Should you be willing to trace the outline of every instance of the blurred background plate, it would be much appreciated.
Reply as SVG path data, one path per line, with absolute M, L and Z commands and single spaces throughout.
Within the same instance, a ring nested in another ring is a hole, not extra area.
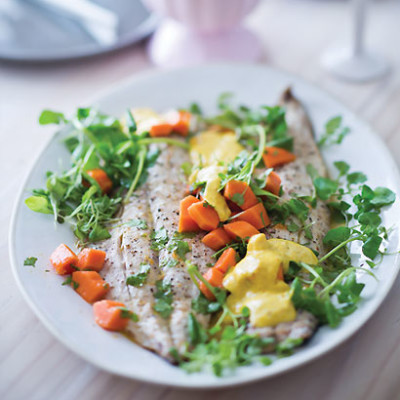
M 137 42 L 149 35 L 155 29 L 158 19 L 146 9 L 139 0 L 98 0 L 91 2 L 109 10 L 114 16 L 117 21 L 115 32 L 108 32 L 105 26 L 103 30 L 100 24 L 95 23 L 90 26 L 72 14 L 64 11 L 63 7 L 52 6 L 48 1 L 36 0 L 1 0 L 0 5 L 0 59 L 5 59 L 21 61 L 50 61 L 91 56 L 118 49 Z M 65 6 L 69 7 L 71 3 L 67 2 Z M 91 12 L 90 6 L 86 11 Z M 101 41 L 102 36 L 107 38 Z M 62 0 L 57 2 L 62 4 Z

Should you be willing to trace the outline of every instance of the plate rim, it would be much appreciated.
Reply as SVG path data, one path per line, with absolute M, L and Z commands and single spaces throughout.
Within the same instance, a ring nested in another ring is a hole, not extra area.
M 355 319 L 349 333 L 345 333 L 337 339 L 327 344 L 321 349 L 316 348 L 310 351 L 306 358 L 296 360 L 290 364 L 268 373 L 268 368 L 265 368 L 266 374 L 246 377 L 239 377 L 233 382 L 223 380 L 205 383 L 197 382 L 189 382 L 171 383 L 162 379 L 144 376 L 135 376 L 93 359 L 84 353 L 73 347 L 64 336 L 60 336 L 56 329 L 43 313 L 32 301 L 19 276 L 16 258 L 16 223 L 18 215 L 18 208 L 23 199 L 25 192 L 26 185 L 42 155 L 62 130 L 58 129 L 44 143 L 29 166 L 20 186 L 13 208 L 9 227 L 8 244 L 12 273 L 19 289 L 28 305 L 38 318 L 55 338 L 75 354 L 93 365 L 110 373 L 143 382 L 160 386 L 189 389 L 202 389 L 207 390 L 241 386 L 278 376 L 314 361 L 350 340 L 373 316 L 389 294 L 400 272 L 400 256 L 395 259 L 396 272 L 392 275 L 391 279 L 387 284 L 387 289 L 383 296 L 375 300 L 364 317 Z M 130 77 L 97 92 L 82 103 L 93 105 L 107 96 L 112 96 L 125 87 L 133 84 L 137 81 L 159 75 L 167 75 L 171 72 L 188 71 L 209 68 L 253 68 L 258 70 L 281 74 L 311 87 L 345 108 L 348 115 L 355 119 L 358 123 L 362 123 L 375 138 L 380 147 L 380 152 L 384 152 L 387 159 L 393 168 L 393 174 L 396 178 L 396 194 L 400 195 L 400 170 L 391 153 L 382 138 L 372 129 L 370 124 L 360 117 L 349 107 L 325 90 L 301 77 L 281 69 L 261 64 L 219 62 L 165 70 L 155 68 L 149 71 L 143 71 L 135 74 Z

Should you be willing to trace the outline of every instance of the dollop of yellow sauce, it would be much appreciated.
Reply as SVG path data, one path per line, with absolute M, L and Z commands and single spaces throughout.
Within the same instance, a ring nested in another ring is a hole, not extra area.
M 209 166 L 214 165 L 218 165 L 220 162 L 227 163 L 231 162 L 244 148 L 237 140 L 234 132 L 230 131 L 217 132 L 215 131 L 206 131 L 197 135 L 190 140 L 190 154 L 192 162 L 195 165 Z
M 230 217 L 231 213 L 229 208 L 223 195 L 219 191 L 221 180 L 218 174 L 225 172 L 225 167 L 221 166 L 213 166 L 213 165 L 201 169 L 197 172 L 196 179 L 199 182 L 206 182 L 203 197 L 210 205 L 214 207 L 219 217 L 220 221 L 226 221 Z
M 218 214 L 220 221 L 225 221 L 230 217 L 231 213 L 224 197 L 219 191 L 221 180 L 218 174 L 226 172 L 226 164 L 232 161 L 244 148 L 236 139 L 235 133 L 230 131 L 219 132 L 213 131 L 206 131 L 197 135 L 190 140 L 190 156 L 192 162 L 197 168 L 188 180 L 192 184 L 195 182 L 206 182 L 203 197 L 214 208 Z
M 303 262 L 310 264 L 316 264 L 318 260 L 314 253 L 306 247 L 291 241 L 280 239 L 271 239 L 267 240 L 264 234 L 259 234 L 252 237 L 249 241 L 246 255 L 232 270 L 228 272 L 223 281 L 223 286 L 232 293 L 227 297 L 227 305 L 234 314 L 240 314 L 242 309 L 247 306 L 250 311 L 250 322 L 252 326 L 257 327 L 273 326 L 282 322 L 293 321 L 296 317 L 296 311 L 291 301 L 291 293 L 290 286 L 278 278 L 278 270 L 282 267 L 285 273 L 288 269 L 290 261 Z

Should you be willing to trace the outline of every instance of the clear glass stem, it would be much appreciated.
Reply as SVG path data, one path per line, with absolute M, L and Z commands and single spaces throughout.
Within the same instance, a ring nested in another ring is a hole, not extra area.
M 353 5 L 354 23 L 354 31 L 353 54 L 354 56 L 358 56 L 364 53 L 364 42 L 365 28 L 367 9 L 369 0 L 352 0 Z

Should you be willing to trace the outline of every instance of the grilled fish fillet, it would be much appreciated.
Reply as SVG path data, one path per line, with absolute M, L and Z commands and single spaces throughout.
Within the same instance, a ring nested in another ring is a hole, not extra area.
M 280 103 L 286 110 L 286 120 L 289 132 L 294 139 L 294 153 L 296 156 L 296 160 L 288 164 L 282 166 L 275 169 L 282 181 L 283 193 L 279 201 L 284 202 L 290 199 L 295 194 L 308 196 L 312 195 L 314 190 L 312 181 L 306 170 L 307 164 L 312 164 L 321 176 L 327 176 L 327 170 L 314 138 L 311 123 L 304 108 L 301 104 L 293 95 L 289 88 L 281 96 Z M 310 228 L 312 236 L 311 240 L 305 237 L 304 231 L 296 232 L 290 232 L 280 224 L 272 227 L 267 227 L 264 231 L 268 238 L 279 238 L 294 241 L 301 244 L 306 244 L 312 249 L 321 254 L 324 252 L 322 241 L 324 236 L 330 228 L 330 214 L 327 206 L 322 201 L 318 200 L 315 208 L 311 208 L 309 214 L 308 218 L 305 224 L 311 224 Z
M 189 161 L 188 152 L 178 147 L 162 146 L 161 151 L 156 163 L 148 172 L 149 199 L 151 212 L 154 220 L 154 227 L 156 231 L 164 227 L 168 234 L 171 239 L 178 230 L 180 200 L 185 197 L 185 191 L 187 178 L 181 169 L 182 163 Z M 171 285 L 173 294 L 173 311 L 170 317 L 170 328 L 173 345 L 179 352 L 183 352 L 188 339 L 188 333 L 187 326 L 189 313 L 191 312 L 191 301 L 200 294 L 187 272 L 185 262 L 175 257 L 178 264 L 173 267 L 165 266 L 166 262 L 174 256 L 165 248 L 159 251 L 159 264 L 164 276 L 164 282 Z M 191 252 L 187 254 L 187 259 L 196 264 L 202 274 L 207 270 L 206 264 L 213 262 L 212 257 L 213 251 L 201 242 L 202 234 L 198 234 L 194 237 L 184 239 L 189 245 Z M 206 327 L 210 317 L 200 314 L 195 314 L 198 321 Z
M 293 95 L 289 88 L 281 96 L 280 103 L 286 110 L 285 116 L 290 135 L 294 138 L 294 152 L 297 160 L 275 169 L 282 181 L 283 193 L 279 201 L 284 202 L 290 199 L 293 194 L 311 196 L 314 190 L 312 181 L 306 170 L 307 164 L 312 164 L 321 176 L 327 176 L 327 170 L 314 138 L 311 123 L 303 106 Z M 311 240 L 306 238 L 304 232 L 290 232 L 281 225 L 267 227 L 264 231 L 268 238 L 279 238 L 294 241 L 301 244 L 305 244 L 322 255 L 324 251 L 322 239 L 330 228 L 330 215 L 329 210 L 323 202 L 318 200 L 315 208 L 310 209 L 309 215 L 306 224 L 311 224 L 310 228 L 312 236 Z M 263 337 L 275 338 L 277 344 L 289 337 L 307 339 L 311 337 L 317 328 L 318 322 L 316 318 L 307 311 L 299 310 L 294 321 L 279 324 L 273 327 L 254 328 L 250 326 L 246 332 Z
M 126 307 L 137 314 L 139 318 L 139 322 L 129 322 L 128 329 L 137 343 L 156 352 L 164 357 L 169 358 L 169 351 L 172 346 L 172 340 L 169 328 L 169 322 L 153 311 L 155 286 L 155 282 L 161 277 L 158 265 L 158 254 L 150 248 L 150 236 L 153 225 L 153 221 L 150 212 L 147 195 L 147 186 L 137 191 L 123 211 L 119 225 L 111 231 L 111 238 L 102 242 L 100 246 L 107 254 L 105 265 L 102 271 L 103 278 L 110 284 L 111 289 L 107 297 L 125 303 Z M 151 267 L 145 285 L 138 287 L 127 285 L 126 280 L 129 276 L 140 272 L 143 263 Z M 144 228 L 128 225 L 129 221 L 139 219 L 145 222 L 148 227 Z

